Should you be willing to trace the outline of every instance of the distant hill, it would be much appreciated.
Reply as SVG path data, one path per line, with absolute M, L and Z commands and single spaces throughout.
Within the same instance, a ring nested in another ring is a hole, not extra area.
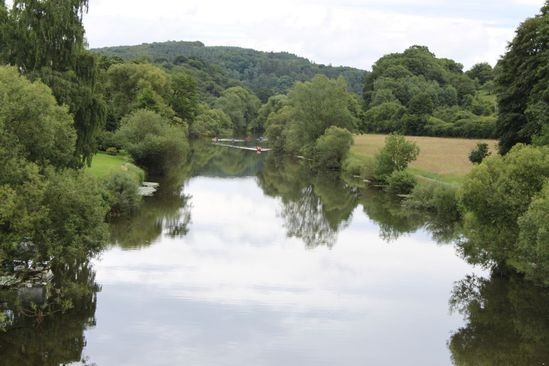
M 295 82 L 310 80 L 315 74 L 323 74 L 331 78 L 336 78 L 341 75 L 346 79 L 349 85 L 349 90 L 361 96 L 364 83 L 365 71 L 350 67 L 336 67 L 316 64 L 304 58 L 285 52 L 265 52 L 235 47 L 209 47 L 200 42 L 168 41 L 168 42 L 144 44 L 133 46 L 120 46 L 95 49 L 91 51 L 113 57 L 117 56 L 125 60 L 148 58 L 153 62 L 169 68 L 179 65 L 194 69 L 202 61 L 222 70 L 227 77 L 241 82 L 249 88 L 264 101 L 271 95 L 286 93 Z

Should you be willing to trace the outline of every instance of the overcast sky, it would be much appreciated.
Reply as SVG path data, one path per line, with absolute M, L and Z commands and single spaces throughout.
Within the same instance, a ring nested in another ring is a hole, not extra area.
M 209 46 L 218 45 L 237 46 L 266 51 L 287 51 L 307 58 L 316 63 L 351 66 L 367 69 L 380 57 L 391 52 L 399 52 L 414 44 L 427 45 L 437 56 L 452 58 L 468 67 L 485 60 L 493 65 L 504 52 L 508 41 L 512 39 L 516 28 L 524 19 L 538 13 L 545 0 L 296 0 L 256 1 L 250 0 L 158 0 L 152 1 L 130 0 L 91 0 L 89 11 L 84 20 L 90 47 L 126 45 L 172 40 L 201 41 Z

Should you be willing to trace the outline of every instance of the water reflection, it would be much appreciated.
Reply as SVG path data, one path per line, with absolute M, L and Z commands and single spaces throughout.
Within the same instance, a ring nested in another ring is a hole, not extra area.
M 101 289 L 95 280 L 95 273 L 87 262 L 58 265 L 53 267 L 54 277 L 53 282 L 43 289 L 42 295 L 37 298 L 36 293 L 30 298 L 26 296 L 21 297 L 21 291 L 1 292 L 0 297 L 4 302 L 4 310 L 14 315 L 5 333 L 0 331 L 0 365 L 39 365 L 50 366 L 79 362 L 84 362 L 82 352 L 86 344 L 84 331 L 95 325 L 95 314 L 97 303 L 97 292 Z
M 458 257 L 454 245 L 433 245 L 452 242 L 461 234 L 457 222 L 403 208 L 400 201 L 379 191 L 356 187 L 335 175 L 312 172 L 297 161 L 278 161 L 252 153 L 202 144 L 194 146 L 192 165 L 167 176 L 156 196 L 147 201 L 137 216 L 112 226 L 113 246 L 91 265 L 85 263 L 56 269 L 55 282 L 48 291 L 48 304 L 74 306 L 40 320 L 16 312 L 13 325 L 6 333 L 0 333 L 0 365 L 58 365 L 90 359 L 100 365 L 152 365 L 190 364 L 205 365 L 392 365 L 396 364 L 443 365 L 453 362 L 459 365 L 509 365 L 538 364 L 547 358 L 548 326 L 548 293 L 511 274 L 495 274 L 488 278 Z M 454 283 L 468 273 L 478 273 L 459 282 L 452 293 L 451 304 L 456 314 L 448 314 L 448 296 Z M 17 294 L 11 293 L 8 307 L 16 310 Z
M 455 285 L 450 301 L 451 309 L 462 314 L 467 321 L 466 325 L 452 335 L 449 345 L 454 363 L 461 366 L 476 365 L 548 365 L 549 355 L 549 289 L 536 286 L 513 272 L 502 273 L 496 270 L 488 279 L 475 276 L 468 276 Z

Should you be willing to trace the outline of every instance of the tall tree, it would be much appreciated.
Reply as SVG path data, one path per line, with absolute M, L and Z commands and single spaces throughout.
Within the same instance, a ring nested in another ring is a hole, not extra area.
M 549 1 L 546 1 L 539 14 L 524 21 L 517 30 L 515 37 L 508 47 L 508 51 L 498 63 L 495 81 L 497 85 L 499 114 L 497 125 L 497 133 L 500 139 L 500 153 L 507 153 L 513 145 L 521 142 L 530 143 L 533 137 L 541 132 L 543 128 L 549 129 Z
M 6 17 L 6 21 L 1 28 L 0 42 L 4 43 L 2 58 L 10 64 L 17 65 L 20 71 L 31 79 L 42 79 L 52 90 L 58 102 L 68 105 L 71 113 L 74 117 L 77 136 L 75 155 L 83 163 L 90 163 L 95 149 L 95 136 L 105 123 L 106 115 L 106 106 L 96 89 L 96 82 L 98 71 L 96 56 L 84 50 L 84 28 L 82 24 L 82 18 L 88 7 L 88 0 L 15 0 Z M 0 18 L 5 10 L 5 6 L 0 6 Z

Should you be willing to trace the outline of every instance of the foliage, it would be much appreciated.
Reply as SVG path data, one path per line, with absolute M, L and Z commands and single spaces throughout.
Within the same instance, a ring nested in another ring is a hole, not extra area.
M 549 283 L 549 179 L 547 179 L 540 193 L 535 196 L 525 213 L 518 219 L 519 230 L 518 251 L 520 260 L 516 265 L 519 270 L 525 273 L 530 277 Z
M 457 193 L 457 187 L 452 185 L 441 183 L 423 183 L 415 186 L 410 195 L 406 200 L 404 204 L 406 207 L 424 210 L 432 212 L 438 216 L 453 220 L 457 220 L 461 218 Z
M 145 168 L 152 174 L 165 174 L 169 169 L 180 165 L 186 161 L 189 149 L 186 132 L 183 128 L 171 125 L 168 119 L 152 111 L 146 110 L 138 110 L 126 116 L 122 121 L 120 129 L 116 133 L 117 138 L 121 141 L 124 147 L 132 157 L 137 165 Z
M 410 173 L 405 170 L 402 171 L 396 170 L 391 173 L 386 180 L 387 185 L 386 189 L 389 193 L 396 194 L 409 194 L 413 189 L 417 182 L 414 176 Z
M 198 108 L 198 113 L 189 128 L 189 135 L 192 137 L 227 137 L 232 136 L 232 126 L 231 119 L 220 109 L 213 109 L 202 103 Z
M 348 153 L 353 141 L 352 135 L 348 130 L 333 126 L 328 128 L 322 136 L 317 139 L 311 153 L 312 165 L 319 169 L 334 169 L 339 170 Z
M 419 154 L 419 147 L 413 142 L 407 141 L 404 136 L 393 134 L 387 136 L 385 140 L 385 145 L 381 151 L 376 156 L 376 166 L 375 175 L 377 180 L 385 181 L 396 171 L 402 171 L 406 169 L 409 163 L 416 159 Z
M 488 144 L 484 143 L 478 143 L 476 147 L 472 150 L 469 156 L 469 160 L 473 163 L 476 164 L 480 164 L 486 157 L 490 155 Z
M 515 37 L 508 47 L 507 52 L 499 62 L 496 71 L 496 81 L 498 96 L 498 116 L 497 133 L 500 140 L 500 153 L 507 153 L 515 143 L 530 143 L 533 137 L 541 132 L 542 128 L 549 125 L 549 65 L 547 61 L 549 57 L 549 4 L 547 1 L 542 8 L 540 14 L 526 20 L 517 29 Z
M 214 104 L 215 108 L 222 110 L 230 118 L 234 135 L 246 135 L 251 129 L 253 122 L 257 116 L 257 113 L 260 106 L 260 101 L 255 95 L 248 90 L 242 87 L 233 87 L 224 91 Z
M 70 166 L 73 162 L 76 137 L 72 119 L 66 108 L 58 106 L 49 88 L 40 82 L 32 83 L 18 74 L 16 68 L 0 67 L 0 90 L 4 91 L 0 95 L 0 132 L 2 140 L 2 146 L 7 149 L 11 149 L 13 153 L 20 153 L 22 158 L 41 167 L 50 164 L 58 168 Z
M 128 114 L 139 109 L 147 109 L 160 114 L 165 117 L 170 119 L 175 116 L 175 112 L 169 104 L 173 94 L 170 76 L 163 70 L 153 65 L 145 63 L 124 63 L 113 65 L 108 69 L 106 91 L 110 105 L 109 110 L 113 120 L 117 121 L 111 130 L 117 130 L 119 120 Z M 180 93 L 184 93 L 184 87 L 180 85 L 181 88 Z M 179 80 L 181 85 L 184 80 Z
M 136 46 L 112 47 L 93 50 L 104 55 L 118 56 L 126 60 L 138 59 L 144 56 L 148 57 L 166 68 L 181 67 L 192 73 L 202 86 L 204 94 L 208 94 L 217 97 L 221 91 L 231 86 L 237 86 L 235 81 L 232 85 L 230 79 L 237 80 L 253 91 L 264 103 L 269 97 L 279 94 L 285 94 L 295 83 L 309 80 L 319 73 L 329 78 L 337 78 L 342 75 L 349 83 L 349 90 L 357 94 L 361 93 L 365 71 L 349 67 L 335 67 L 315 64 L 306 59 L 287 53 L 264 52 L 234 47 L 207 47 L 200 42 L 181 42 L 171 41 L 169 42 L 144 44 Z
M 347 91 L 346 83 L 344 79 L 331 80 L 321 75 L 317 75 L 310 82 L 298 83 L 291 89 L 288 95 L 288 104 L 277 111 L 270 114 L 267 120 L 267 129 L 266 134 L 271 142 L 277 145 L 277 149 L 282 150 L 287 153 L 304 154 L 307 150 L 312 148 L 318 138 L 322 136 L 329 127 L 334 126 L 352 131 L 356 129 L 357 118 L 356 113 L 356 100 Z
M 518 144 L 505 156 L 490 156 L 479 165 L 475 167 L 464 182 L 461 191 L 461 199 L 465 212 L 465 226 L 469 239 L 464 248 L 471 260 L 486 263 L 503 263 L 522 269 L 529 262 L 521 253 L 526 252 L 525 248 L 518 249 L 517 242 L 520 236 L 531 237 L 536 230 L 535 220 L 539 217 L 537 207 L 543 206 L 543 197 L 533 203 L 534 198 L 539 195 L 549 176 L 549 148 L 528 146 Z M 523 220 L 522 228 L 527 230 L 523 234 L 519 225 L 519 218 L 529 211 L 532 204 L 532 209 Z M 535 277 L 539 274 L 536 269 L 530 274 Z M 536 245 L 535 241 L 527 244 L 532 247 Z M 544 263 L 539 263 L 538 268 L 543 268 Z
M 283 95 L 274 95 L 269 98 L 266 103 L 262 105 L 258 111 L 258 115 L 253 124 L 252 129 L 260 133 L 264 132 L 266 128 L 268 119 L 271 113 L 275 113 L 287 105 L 288 101 L 287 96 Z
M 485 62 L 481 63 L 477 63 L 469 70 L 465 73 L 473 80 L 475 80 L 481 85 L 483 85 L 490 81 L 494 79 L 494 71 L 491 65 Z
M 58 102 L 67 105 L 74 119 L 77 135 L 77 140 L 75 154 L 82 163 L 90 164 L 91 158 L 95 151 L 95 136 L 105 123 L 106 115 L 105 104 L 96 89 L 98 73 L 96 56 L 84 50 L 84 29 L 82 23 L 82 17 L 87 8 L 88 0 L 36 1 L 18 0 L 13 2 L 2 30 L 5 46 L 1 55 L 6 62 L 17 66 L 22 73 L 33 79 L 41 79 L 51 88 Z
M 487 91 L 481 89 L 481 84 L 476 85 L 474 81 L 462 71 L 462 65 L 451 60 L 437 58 L 424 46 L 413 46 L 401 53 L 385 55 L 376 62 L 371 73 L 366 76 L 364 90 L 365 112 L 362 127 L 362 132 L 389 133 L 395 132 L 412 135 L 471 137 L 485 138 L 493 135 L 494 121 L 478 117 L 480 116 L 490 116 L 494 119 L 495 99 L 486 95 Z M 464 113 L 469 113 L 466 119 L 456 117 Z M 472 75 L 479 74 L 476 67 Z M 441 115 L 439 109 L 448 112 Z
M 136 181 L 127 174 L 117 172 L 112 174 L 104 180 L 103 185 L 108 195 L 107 198 L 110 208 L 110 216 L 115 217 L 123 215 L 130 215 L 136 212 L 140 205 L 141 201 L 141 197 L 138 191 L 139 187 Z
M 198 111 L 198 102 L 199 98 L 197 84 L 196 80 L 187 72 L 179 71 L 171 74 L 173 94 L 171 94 L 170 103 L 177 116 L 183 120 L 189 123 L 193 121 Z

